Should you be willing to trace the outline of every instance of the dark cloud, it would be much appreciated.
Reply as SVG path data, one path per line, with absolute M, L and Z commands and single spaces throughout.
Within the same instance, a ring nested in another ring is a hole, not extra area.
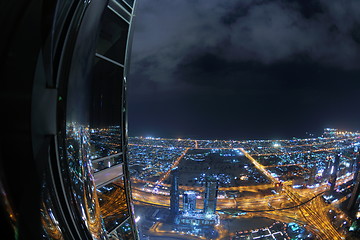
M 278 61 L 298 53 L 305 53 L 321 63 L 345 68 L 358 67 L 354 62 L 359 60 L 359 46 L 358 42 L 360 2 L 355 0 L 346 2 L 330 1 L 253 1 L 213 1 L 195 1 L 179 0 L 170 2 L 157 0 L 155 5 L 153 1 L 146 0 L 137 2 L 139 6 L 133 57 L 135 64 L 142 61 L 150 56 L 160 64 L 159 71 L 150 68 L 149 72 L 159 80 L 158 74 L 168 71 L 177 66 L 183 55 L 193 51 L 201 52 L 211 49 L 218 55 L 222 55 L 231 60 L 235 59 L 260 61 L 267 63 Z
M 357 103 L 357 92 L 359 88 L 360 64 L 360 1 L 355 0 L 343 1 L 311 0 L 307 1 L 293 0 L 245 0 L 241 1 L 193 0 L 138 0 L 129 89 L 130 118 L 135 135 L 142 134 L 147 128 L 169 136 L 174 135 L 219 137 L 254 136 L 262 132 L 262 136 L 283 136 L 287 133 L 335 125 L 353 128 L 358 126 L 356 121 L 360 120 L 360 116 L 352 110 Z

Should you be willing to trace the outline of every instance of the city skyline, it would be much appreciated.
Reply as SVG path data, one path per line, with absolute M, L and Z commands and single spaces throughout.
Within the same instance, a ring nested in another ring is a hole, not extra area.
M 162 236 L 179 239 L 269 239 L 344 239 L 356 235 L 356 222 L 360 215 L 358 197 L 359 193 L 358 174 L 360 165 L 358 151 L 360 133 L 325 129 L 322 137 L 282 140 L 246 140 L 238 141 L 179 139 L 140 137 L 129 137 L 130 168 L 136 216 L 139 220 L 138 225 L 142 239 L 151 239 Z
M 359 77 L 360 39 L 359 16 L 360 4 L 357 0 L 339 3 L 331 1 L 245 1 L 237 2 L 205 1 L 159 1 L 157 5 L 147 1 L 139 1 L 134 29 L 134 41 L 132 53 L 131 71 L 129 75 L 129 136 L 152 136 L 159 137 L 217 139 L 264 139 L 302 137 L 306 136 L 306 132 L 314 133 L 327 127 L 352 130 L 359 130 L 360 113 L 355 110 L 357 106 L 357 92 L 360 87 Z
M 356 0 L 338 1 L 316 0 L 245 0 L 241 1 L 193 0 L 138 0 L 132 0 L 39 2 L 31 0 L 6 4 L 3 9 L 4 31 L 1 97 L 4 125 L 0 140 L 0 175 L 2 234 L 10 239 L 19 239 L 184 240 L 243 240 L 247 239 L 304 240 L 356 240 L 360 233 L 360 113 L 357 109 L 360 69 L 360 2 Z

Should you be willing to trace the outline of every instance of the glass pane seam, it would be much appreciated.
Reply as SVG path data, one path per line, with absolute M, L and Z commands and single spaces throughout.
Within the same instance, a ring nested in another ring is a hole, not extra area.
M 130 18 L 132 15 L 132 14 L 120 4 L 116 1 L 115 0 L 111 0 L 111 2 L 112 2 L 118 6 L 126 12 L 129 16 Z M 122 2 L 124 3 L 132 9 L 130 6 L 123 1 Z
M 120 14 L 110 6 L 108 5 L 107 7 L 113 12 L 127 23 L 129 24 L 131 23 L 127 20 Z M 125 8 L 123 8 L 120 6 L 123 10 Z M 131 15 L 130 16 L 131 18 Z
M 128 217 L 124 219 L 121 223 L 110 232 L 108 233 L 109 235 L 113 233 L 126 222 L 130 219 L 130 216 L 128 216 Z
M 95 56 L 107 61 L 112 63 L 120 67 L 124 68 L 124 65 L 117 62 L 98 53 L 96 53 Z
M 91 160 L 92 163 L 96 163 L 100 161 L 105 161 L 105 160 L 120 156 L 124 153 L 121 152 L 116 154 L 115 154 L 104 157 L 99 158 Z
M 127 6 L 133 10 L 133 7 L 125 1 L 122 0 L 123 3 L 127 5 Z
M 98 185 L 96 185 L 97 190 L 98 189 L 104 186 L 106 186 L 106 185 L 111 183 L 118 179 L 122 178 L 124 177 L 124 173 L 119 173 L 121 174 L 116 177 L 109 180 Z M 95 176 L 96 174 L 102 172 L 100 171 L 94 174 Z

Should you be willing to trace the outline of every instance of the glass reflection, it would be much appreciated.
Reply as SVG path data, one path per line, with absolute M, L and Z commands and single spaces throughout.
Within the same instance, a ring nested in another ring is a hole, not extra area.
M 91 159 L 95 159 L 108 156 L 114 154 L 120 153 L 122 149 L 121 117 L 122 113 L 122 83 L 123 69 L 105 60 L 96 57 L 93 69 L 93 79 L 91 89 L 90 123 L 91 129 L 90 133 L 91 155 Z
M 67 124 L 66 141 L 66 154 L 69 166 L 69 171 L 71 182 L 71 190 L 76 208 L 81 217 L 81 219 L 92 235 L 96 239 L 100 239 L 104 237 L 104 232 L 103 234 L 100 218 L 100 210 L 97 198 L 96 189 L 92 172 L 90 157 L 90 134 L 89 127 L 74 122 Z
M 95 159 L 112 155 L 116 154 L 120 152 L 121 152 L 121 140 L 122 142 L 121 135 L 121 127 L 119 126 L 111 126 L 108 128 L 92 128 L 90 134 L 90 140 L 91 150 L 90 155 L 91 153 L 91 159 Z
M 123 68 L 129 24 L 120 16 L 122 13 L 106 7 L 102 15 L 97 41 L 83 41 L 85 46 L 90 42 L 94 45 L 93 52 L 84 50 L 83 57 L 74 63 L 73 69 L 70 73 L 70 79 L 67 86 L 67 94 L 63 96 L 66 103 L 66 130 L 60 138 L 65 141 L 61 149 L 62 153 L 63 174 L 69 187 L 73 210 L 77 212 L 74 216 L 76 222 L 81 222 L 81 228 L 87 229 L 94 239 L 102 239 L 107 238 L 107 234 L 119 227 L 129 217 L 128 198 L 126 194 L 128 187 L 120 177 L 124 175 L 124 160 L 123 145 L 125 141 L 123 131 L 123 91 L 124 72 Z M 83 46 L 78 47 L 75 52 L 83 50 Z M 84 66 L 84 62 L 92 64 Z
M 120 154 L 112 155 L 108 157 L 97 159 L 93 161 L 92 162 L 93 169 L 94 173 L 96 173 L 100 171 L 105 169 L 110 168 L 119 164 L 123 163 L 123 157 L 121 153 Z
M 103 187 L 102 187 L 97 190 L 98 194 L 101 212 L 105 226 L 106 230 L 110 232 L 120 225 L 129 215 L 126 196 L 125 188 L 123 179 L 119 179 Z
M 5 190 L 4 185 L 1 178 L 2 178 L 1 174 L 3 174 L 1 171 L 0 176 L 0 206 L 3 207 L 6 217 L 6 219 L 3 219 L 3 226 L 5 229 L 6 225 L 6 221 L 8 221 L 9 225 L 9 227 L 11 227 L 13 231 L 13 234 L 16 235 L 18 230 L 17 225 L 17 217 L 9 198 L 8 192 Z
M 97 49 L 97 53 L 102 55 L 121 64 L 124 64 L 124 60 L 126 48 L 125 49 L 127 39 L 129 24 L 126 22 L 111 10 L 107 8 L 104 13 L 102 21 L 102 27 L 100 33 L 100 37 L 98 43 Z M 121 15 L 126 16 L 128 15 L 125 12 Z M 121 8 L 118 9 L 121 10 Z
M 130 219 L 127 219 L 116 231 L 119 237 L 119 239 L 130 240 L 136 239 L 135 238 L 133 234 L 133 230 Z
M 49 188 L 46 183 L 45 180 L 42 189 L 42 195 L 41 199 L 42 199 L 40 211 L 41 217 L 41 221 L 43 229 L 43 232 L 42 237 L 45 239 L 57 239 L 61 240 L 65 239 L 63 233 L 61 229 L 59 215 L 59 214 L 55 212 L 59 209 L 58 206 L 55 206 L 55 202 L 52 200 L 54 196 L 53 197 L 53 193 L 50 193 Z

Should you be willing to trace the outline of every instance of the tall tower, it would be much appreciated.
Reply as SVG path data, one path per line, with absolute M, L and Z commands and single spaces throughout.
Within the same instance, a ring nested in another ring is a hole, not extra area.
M 205 188 L 204 210 L 204 213 L 207 214 L 215 214 L 216 208 L 217 199 L 218 187 L 218 183 L 216 179 L 210 179 L 210 178 L 206 180 L 205 186 L 206 190 Z
M 179 179 L 178 173 L 178 169 L 177 167 L 173 169 L 172 170 L 171 172 L 172 180 L 170 192 L 170 207 L 171 215 L 174 217 L 178 214 L 179 210 L 179 188 L 178 177 Z
M 325 164 L 325 168 L 322 175 L 324 179 L 328 179 L 330 174 L 332 163 L 332 158 L 331 160 L 330 156 L 328 156 L 325 161 L 326 161 Z
M 184 213 L 190 213 L 190 214 L 195 212 L 196 208 L 196 192 L 192 191 L 185 191 L 183 195 L 183 209 Z
M 353 165 L 354 165 L 355 170 L 354 173 L 353 183 L 356 184 L 358 175 L 359 175 L 360 169 L 360 154 L 358 154 Z
M 355 171 L 353 180 L 354 188 L 349 201 L 347 208 L 351 217 L 355 217 L 356 212 L 359 207 L 360 202 L 359 204 L 360 190 L 360 173 L 359 175 L 360 169 L 360 155 L 358 155 L 354 164 L 355 164 Z
M 358 174 L 357 177 L 355 185 L 352 193 L 348 204 L 347 209 L 349 211 L 350 217 L 353 217 L 354 219 L 357 210 L 359 209 L 360 199 L 359 201 L 360 193 L 360 174 Z
M 330 185 L 330 192 L 333 192 L 335 189 L 336 182 L 337 176 L 337 172 L 339 167 L 340 157 L 340 155 L 342 154 L 338 153 L 335 155 L 335 159 L 333 165 L 331 167 L 330 177 L 329 181 Z

